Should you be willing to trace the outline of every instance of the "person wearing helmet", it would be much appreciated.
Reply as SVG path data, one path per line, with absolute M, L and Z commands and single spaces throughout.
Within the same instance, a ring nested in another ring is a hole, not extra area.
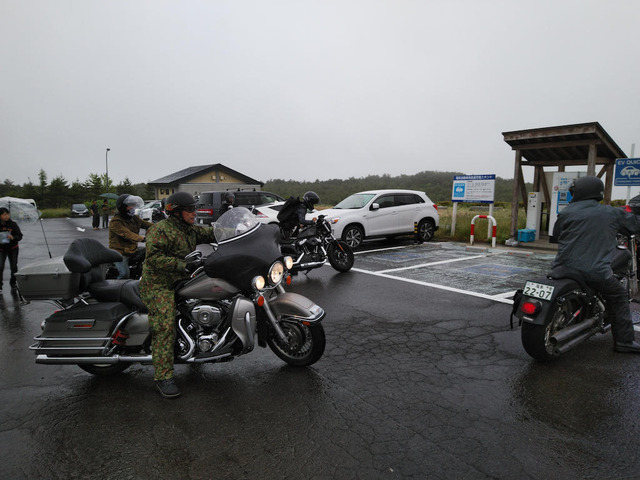
M 156 224 L 147 232 L 146 241 L 147 253 L 139 286 L 141 298 L 149 310 L 148 316 L 152 332 L 152 357 L 154 368 L 154 379 L 156 387 L 164 398 L 177 398 L 181 393 L 173 379 L 174 373 L 175 315 L 176 307 L 174 286 L 179 282 L 188 278 L 193 271 L 193 266 L 185 261 L 184 257 L 196 249 L 195 245 L 216 242 L 212 227 L 195 225 L 195 199 L 190 193 L 179 192 L 171 195 L 166 199 L 165 208 L 168 218 Z
M 228 209 L 233 208 L 235 201 L 235 197 L 233 193 L 229 192 L 225 194 L 224 201 L 221 206 L 220 210 L 220 214 L 221 214 L 225 213 Z
M 116 207 L 117 211 L 108 224 L 109 234 L 109 248 L 118 251 L 123 257 L 123 261 L 114 263 L 119 273 L 117 279 L 125 279 L 129 278 L 129 258 L 138 252 L 138 243 L 144 241 L 145 237 L 140 234 L 140 230 L 150 228 L 154 224 L 135 215 L 135 209 L 143 207 L 144 203 L 141 197 L 128 194 L 121 194 L 116 201 Z
M 615 352 L 640 353 L 640 344 L 636 342 L 630 310 L 627 291 L 614 276 L 611 265 L 614 251 L 617 245 L 616 236 L 618 232 L 640 233 L 640 218 L 622 209 L 599 203 L 604 197 L 604 185 L 601 179 L 593 176 L 584 176 L 574 180 L 569 191 L 572 196 L 570 203 L 559 213 L 553 231 L 551 242 L 558 243 L 558 253 L 552 265 L 550 276 L 558 278 L 565 276 L 567 272 L 572 272 L 581 276 L 590 287 L 602 292 L 607 303 L 607 308 L 611 315 L 611 324 Z
M 316 219 L 310 220 L 306 220 L 306 214 L 313 211 L 320 200 L 318 195 L 312 191 L 307 191 L 304 195 L 302 200 L 297 210 L 298 214 L 298 220 L 300 225 L 310 225 L 314 224 Z

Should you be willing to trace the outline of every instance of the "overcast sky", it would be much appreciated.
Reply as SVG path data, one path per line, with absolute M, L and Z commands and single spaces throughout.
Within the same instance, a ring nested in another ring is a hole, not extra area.
M 109 146 L 108 174 L 116 184 L 127 177 L 134 183 L 150 181 L 190 166 L 220 163 L 263 182 L 276 178 L 303 180 L 410 174 L 426 170 L 455 171 L 513 178 L 514 153 L 501 137 L 504 131 L 598 121 L 625 153 L 640 155 L 640 1 L 636 0 L 259 0 L 146 0 L 0 0 L 0 181 L 37 182 L 40 169 L 47 171 L 49 181 L 60 174 L 69 182 L 105 172 L 105 150 Z

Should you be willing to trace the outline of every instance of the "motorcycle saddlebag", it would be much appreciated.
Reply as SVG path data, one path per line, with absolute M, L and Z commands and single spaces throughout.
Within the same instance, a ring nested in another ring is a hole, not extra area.
M 72 298 L 79 293 L 79 288 L 81 273 L 71 273 L 63 261 L 63 256 L 53 258 L 29 264 L 19 269 L 16 273 L 16 278 L 20 292 L 26 299 L 31 300 L 43 299 L 62 300 Z
M 36 348 L 36 353 L 42 353 L 52 355 L 68 354 L 72 353 L 88 355 L 99 355 L 111 336 L 114 324 L 132 311 L 123 304 L 118 302 L 107 302 L 105 303 L 88 304 L 78 303 L 70 308 L 58 311 L 46 319 L 43 332 L 40 336 L 35 338 L 39 343 Z

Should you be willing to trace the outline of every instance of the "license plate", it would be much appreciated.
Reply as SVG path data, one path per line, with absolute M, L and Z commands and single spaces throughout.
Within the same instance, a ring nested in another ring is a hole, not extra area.
M 555 287 L 535 282 L 527 281 L 524 288 L 523 293 L 524 295 L 544 300 L 551 300 L 552 295 Z

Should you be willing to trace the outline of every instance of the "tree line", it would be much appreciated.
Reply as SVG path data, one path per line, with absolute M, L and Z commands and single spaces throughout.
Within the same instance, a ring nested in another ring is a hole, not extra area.
M 84 203 L 99 199 L 99 195 L 105 193 L 112 193 L 116 194 L 129 193 L 137 195 L 145 199 L 154 199 L 154 189 L 145 183 L 133 184 L 127 178 L 114 186 L 110 178 L 107 182 L 106 175 L 90 174 L 88 178 L 83 182 L 76 180 L 70 183 L 61 174 L 49 181 L 46 173 L 42 168 L 38 175 L 38 183 L 34 184 L 30 181 L 19 186 L 7 178 L 0 185 L 0 197 L 9 196 L 21 198 L 33 198 L 40 209 L 55 208 L 69 208 L 72 203 Z
M 451 202 L 452 189 L 454 176 L 465 174 L 458 172 L 423 171 L 412 175 L 391 176 L 387 174 L 383 175 L 372 175 L 356 178 L 307 181 L 300 181 L 277 179 L 268 180 L 261 189 L 287 198 L 291 195 L 301 197 L 306 191 L 313 190 L 319 195 L 322 205 L 334 205 L 353 193 L 375 189 L 406 189 L 424 191 L 432 201 L 438 204 L 446 204 Z M 42 168 L 38 175 L 38 183 L 34 185 L 31 181 L 19 186 L 7 178 L 0 185 L 0 197 L 7 196 L 35 199 L 40 209 L 69 207 L 73 203 L 85 203 L 98 198 L 100 194 L 109 192 L 117 194 L 130 193 L 146 199 L 154 199 L 155 190 L 146 183 L 132 184 L 128 178 L 114 186 L 110 178 L 108 183 L 105 175 L 91 174 L 84 182 L 76 180 L 70 183 L 61 174 L 49 181 L 46 173 Z M 495 188 L 495 202 L 511 203 L 513 192 L 513 180 L 496 177 Z
M 305 182 L 277 179 L 267 181 L 261 189 L 275 193 L 285 198 L 291 195 L 301 197 L 307 190 L 312 190 L 319 195 L 321 205 L 335 205 L 351 194 L 361 191 L 379 189 L 405 189 L 423 191 L 436 204 L 450 204 L 451 200 L 454 176 L 466 174 L 455 172 L 424 171 L 413 175 L 391 176 L 387 174 L 381 176 L 373 175 L 357 178 L 352 177 L 344 180 L 340 179 L 334 179 L 323 181 Z M 504 179 L 496 176 L 495 185 L 495 203 L 511 203 L 513 195 L 513 179 Z M 529 190 L 531 185 L 527 184 Z

